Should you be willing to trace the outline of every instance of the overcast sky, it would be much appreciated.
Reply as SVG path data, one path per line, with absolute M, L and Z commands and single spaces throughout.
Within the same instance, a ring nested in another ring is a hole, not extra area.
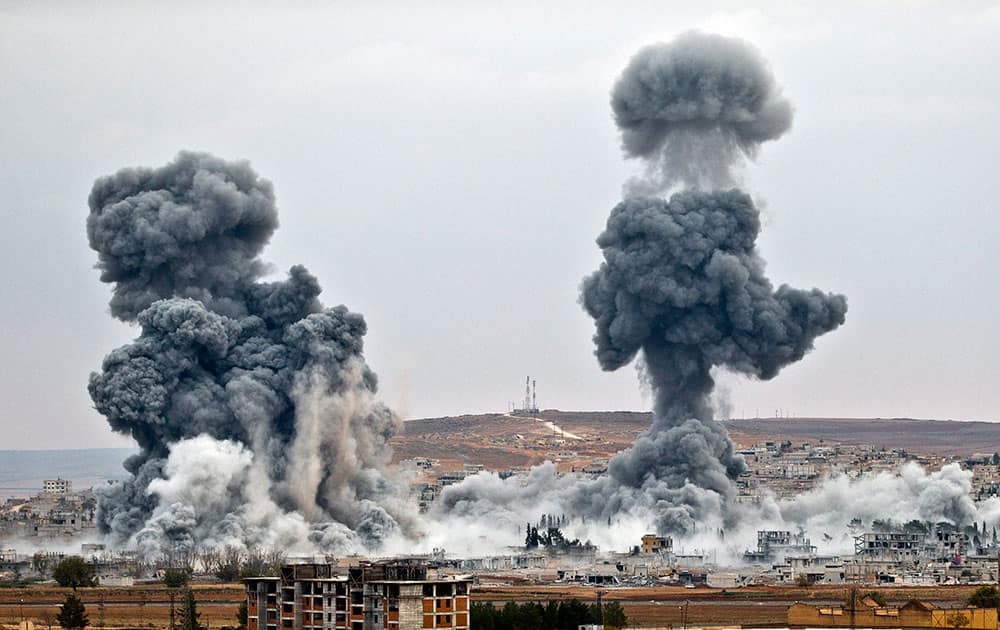
M 3 194 L 0 319 L 2 448 L 127 446 L 92 409 L 85 385 L 105 354 L 137 333 L 108 315 L 108 288 L 100 284 L 83 228 L 92 180 L 124 166 L 165 164 L 181 149 L 205 150 L 229 159 L 244 158 L 275 185 L 282 225 L 264 255 L 281 272 L 301 262 L 321 279 L 326 304 L 346 304 L 368 319 L 367 358 L 380 377 L 384 399 L 408 418 L 501 410 L 520 395 L 526 373 L 538 379 L 539 406 L 564 409 L 646 409 L 633 368 L 603 374 L 592 355 L 592 323 L 577 303 L 578 283 L 601 259 L 594 242 L 634 165 L 623 160 L 607 103 L 611 83 L 637 48 L 692 28 L 746 38 L 760 48 L 797 112 L 792 132 L 766 145 L 745 184 L 766 209 L 761 247 L 773 281 L 846 293 L 850 305 L 846 326 L 820 339 L 814 352 L 769 383 L 724 379 L 735 415 L 771 415 L 779 408 L 799 415 L 997 419 L 1000 414 L 1000 303 L 994 278 L 1000 257 L 1000 4 L 968 2 L 769 3 L 757 11 L 734 3 L 658 2 L 582 8 L 586 4 L 440 3 L 424 10 L 403 2 L 248 7 L 242 4 L 0 2 L 0 190 Z

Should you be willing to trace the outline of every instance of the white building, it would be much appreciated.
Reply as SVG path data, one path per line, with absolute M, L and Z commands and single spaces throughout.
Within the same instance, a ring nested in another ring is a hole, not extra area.
M 56 479 L 43 480 L 43 493 L 50 494 L 64 495 L 72 493 L 72 481 L 58 478 Z

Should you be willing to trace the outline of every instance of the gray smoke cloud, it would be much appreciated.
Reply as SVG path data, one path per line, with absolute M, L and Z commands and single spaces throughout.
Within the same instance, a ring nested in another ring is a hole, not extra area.
M 733 187 L 742 161 L 755 156 L 762 142 L 780 137 L 791 125 L 791 106 L 783 98 L 759 54 L 742 41 L 690 32 L 669 43 L 645 47 L 631 60 L 612 91 L 612 104 L 626 155 L 645 162 L 644 176 L 625 185 L 626 198 L 615 207 L 597 241 L 604 259 L 599 269 L 582 281 L 580 302 L 595 323 L 595 355 L 603 370 L 616 370 L 634 361 L 653 398 L 654 421 L 632 447 L 611 459 L 606 476 L 595 479 L 559 474 L 550 462 L 534 468 L 526 477 L 506 479 L 485 472 L 445 489 L 436 507 L 437 518 L 450 519 L 449 544 L 459 537 L 473 550 L 502 523 L 511 528 L 546 513 L 570 517 L 567 534 L 621 549 L 653 529 L 676 535 L 690 546 L 722 550 L 723 561 L 740 562 L 744 550 L 756 546 L 756 529 L 803 529 L 814 533 L 829 553 L 853 552 L 852 518 L 869 526 L 875 519 L 943 521 L 959 525 L 1000 519 L 1000 500 L 973 502 L 971 474 L 953 463 L 931 473 L 911 462 L 896 472 L 859 477 L 831 476 L 800 496 L 778 499 L 765 490 L 751 504 L 738 501 L 734 480 L 744 468 L 723 426 L 713 417 L 714 372 L 719 369 L 767 381 L 812 350 L 816 338 L 844 324 L 848 304 L 842 295 L 772 285 L 755 243 L 761 227 L 759 211 L 749 195 Z M 677 185 L 687 188 L 664 198 Z
M 363 360 L 364 318 L 342 306 L 327 309 L 319 300 L 320 284 L 303 266 L 292 267 L 284 281 L 262 281 L 268 267 L 258 258 L 278 224 L 273 188 L 244 162 L 228 162 L 204 153 L 181 152 L 173 162 L 160 168 L 129 168 L 97 180 L 90 195 L 87 231 L 91 247 L 97 252 L 102 281 L 112 284 L 111 314 L 139 325 L 141 333 L 132 343 L 112 351 L 88 383 L 91 399 L 115 431 L 134 437 L 142 451 L 124 463 L 132 478 L 103 492 L 98 511 L 98 527 L 118 541 L 155 549 L 204 544 L 266 545 L 289 548 L 307 542 L 327 548 L 372 548 L 412 528 L 404 502 L 405 489 L 384 472 L 392 453 L 387 443 L 401 420 L 376 399 L 377 378 Z
M 641 355 L 642 373 L 654 397 L 654 422 L 635 444 L 609 461 L 608 474 L 600 479 L 560 478 L 550 466 L 512 484 L 478 479 L 444 489 L 441 511 L 460 517 L 489 513 L 513 520 L 520 502 L 579 517 L 581 523 L 610 523 L 621 519 L 666 533 L 686 535 L 705 527 L 731 527 L 740 517 L 733 480 L 745 469 L 723 426 L 714 420 L 711 401 L 715 368 L 768 380 L 812 349 L 815 338 L 843 324 L 848 304 L 843 296 L 771 284 L 756 245 L 761 215 L 748 194 L 729 188 L 743 159 L 754 157 L 761 142 L 777 138 L 790 127 L 792 114 L 759 54 L 743 41 L 689 32 L 672 42 L 643 48 L 630 62 L 612 89 L 611 103 L 627 156 L 645 161 L 645 177 L 626 186 L 626 198 L 614 208 L 598 241 L 605 262 L 582 283 L 580 302 L 596 323 L 595 354 L 603 370 L 617 370 Z M 666 199 L 658 196 L 678 184 L 688 187 Z M 779 517 L 777 508 L 769 505 L 768 517 Z
M 675 533 L 690 532 L 707 511 L 725 514 L 735 494 L 733 480 L 745 468 L 721 424 L 714 420 L 711 400 L 714 384 L 712 369 L 719 368 L 767 380 L 811 350 L 815 338 L 843 324 L 848 304 L 843 296 L 782 286 L 775 289 L 765 274 L 765 263 L 755 247 L 761 217 L 750 196 L 736 189 L 717 190 L 731 184 L 742 158 L 755 156 L 760 143 L 778 137 L 791 127 L 792 111 L 757 51 L 741 40 L 690 32 L 669 43 L 645 47 L 634 56 L 613 88 L 611 102 L 626 155 L 647 160 L 647 177 L 641 185 L 628 185 L 629 196 L 612 210 L 604 231 L 597 240 L 605 262 L 581 284 L 581 304 L 596 323 L 595 354 L 603 370 L 615 370 L 632 361 L 641 351 L 646 376 L 654 394 L 654 422 L 632 448 L 614 457 L 598 492 L 587 492 L 605 503 L 602 513 L 635 500 L 636 489 L 652 504 L 657 530 Z M 689 188 L 666 199 L 642 193 L 670 189 L 677 182 Z
M 733 38 L 689 32 L 668 43 L 655 44 L 641 49 L 632 59 L 614 86 L 610 99 L 615 121 L 622 135 L 622 146 L 627 156 L 643 160 L 646 164 L 645 177 L 631 181 L 628 188 L 650 194 L 681 184 L 688 188 L 706 189 L 728 187 L 736 183 L 738 170 L 744 158 L 754 158 L 762 142 L 777 139 L 791 127 L 793 107 L 782 96 L 761 55 L 747 43 Z
M 657 526 L 664 531 L 683 532 L 692 529 L 706 500 L 696 488 L 715 494 L 723 506 L 733 498 L 733 479 L 744 469 L 722 425 L 714 420 L 710 398 L 714 385 L 711 370 L 718 367 L 762 379 L 771 379 L 785 366 L 802 358 L 813 346 L 814 338 L 843 324 L 847 306 L 843 296 L 781 286 L 775 289 L 764 274 L 765 263 L 754 246 L 760 228 L 759 213 L 748 195 L 737 190 L 709 192 L 690 191 L 674 194 L 669 200 L 641 197 L 626 199 L 613 210 L 606 228 L 597 240 L 605 259 L 600 268 L 582 282 L 581 303 L 596 322 L 595 353 L 603 370 L 617 370 L 642 352 L 646 375 L 654 393 L 654 422 L 631 449 L 612 459 L 606 484 L 613 498 L 618 488 L 641 489 L 645 495 L 658 497 Z

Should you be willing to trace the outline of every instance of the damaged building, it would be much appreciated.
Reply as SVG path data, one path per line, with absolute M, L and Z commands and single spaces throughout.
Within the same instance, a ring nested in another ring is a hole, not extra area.
M 282 566 L 280 576 L 245 579 L 249 630 L 407 630 L 419 628 L 445 628 L 465 630 L 469 628 L 469 594 L 472 578 L 468 576 L 448 576 L 430 577 L 427 564 L 404 561 L 361 563 L 341 572 L 332 564 L 299 564 Z

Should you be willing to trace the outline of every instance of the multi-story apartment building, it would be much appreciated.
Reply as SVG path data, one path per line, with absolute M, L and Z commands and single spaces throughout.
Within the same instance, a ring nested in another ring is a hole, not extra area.
M 338 574 L 331 564 L 299 564 L 282 566 L 280 577 L 260 577 L 245 580 L 247 591 L 248 630 L 406 630 L 428 628 L 469 629 L 469 577 L 457 576 L 429 579 L 426 565 L 398 562 L 366 563 L 348 568 L 346 574 Z
M 900 531 L 878 532 L 868 532 L 855 537 L 855 555 L 867 559 L 901 561 L 911 561 L 917 559 L 941 561 L 956 561 L 968 555 L 970 545 L 969 536 L 956 528 L 948 526 L 934 526 L 930 532 L 908 532 Z
M 808 555 L 815 554 L 816 548 L 803 532 L 795 533 L 785 530 L 758 530 L 757 534 L 758 542 L 756 551 L 745 551 L 744 560 L 750 563 L 757 563 L 766 562 L 781 558 L 789 554 L 798 555 Z
M 855 537 L 855 554 L 868 559 L 901 561 L 906 560 L 912 560 L 919 557 L 923 554 L 926 534 L 918 532 L 910 532 L 894 531 L 892 532 L 867 532 Z
M 51 479 L 43 480 L 43 493 L 50 494 L 64 495 L 72 493 L 72 481 L 58 478 L 56 479 Z

